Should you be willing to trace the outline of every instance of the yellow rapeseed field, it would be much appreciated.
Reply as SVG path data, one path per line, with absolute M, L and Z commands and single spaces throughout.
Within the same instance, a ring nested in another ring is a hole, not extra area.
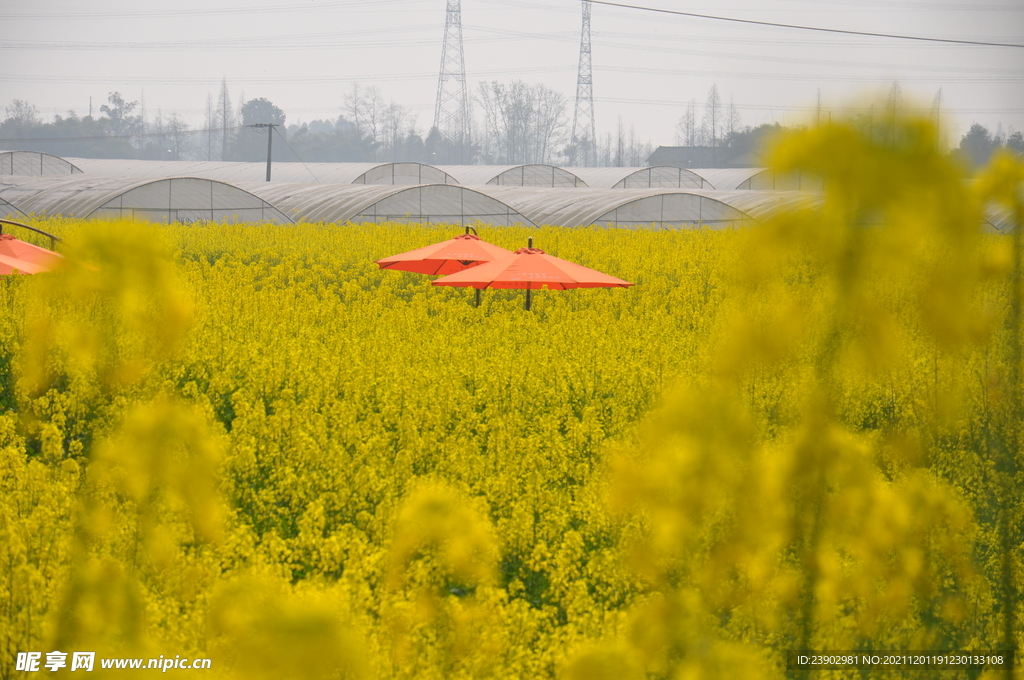
M 34 676 L 15 669 L 20 652 L 67 652 L 96 652 L 95 677 L 154 677 L 158 670 L 104 669 L 100 658 L 211 659 L 210 670 L 168 671 L 198 677 L 295 679 L 924 677 L 919 670 L 810 671 L 786 666 L 792 650 L 1006 650 L 1020 648 L 1024 480 L 1021 377 L 1022 237 L 983 230 L 983 208 L 998 203 L 1021 225 L 1024 165 L 1005 155 L 970 184 L 938 146 L 928 122 L 895 119 L 883 124 L 842 123 L 792 134 L 774 150 L 776 167 L 811 169 L 827 181 L 823 205 L 748 231 L 480 228 L 483 239 L 513 250 L 531 237 L 546 252 L 636 283 L 635 288 L 537 292 L 527 313 L 521 291 L 485 291 L 477 309 L 470 290 L 432 288 L 429 276 L 379 270 L 373 260 L 453 237 L 458 227 L 429 225 L 149 225 L 67 219 L 31 221 L 63 237 L 68 266 L 49 275 L 3 277 L 0 289 L 0 679 Z M 991 668 L 984 677 L 1022 677 Z M 960 669 L 942 677 L 979 677 Z

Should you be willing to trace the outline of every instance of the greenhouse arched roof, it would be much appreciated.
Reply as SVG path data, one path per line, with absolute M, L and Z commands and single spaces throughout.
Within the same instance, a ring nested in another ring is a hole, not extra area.
M 24 213 L 14 206 L 2 198 L 0 198 L 0 218 L 5 218 L 20 217 L 24 215 Z
M 532 225 L 531 221 L 501 201 L 479 191 L 457 185 L 437 184 L 407 187 L 372 185 L 325 185 L 288 183 L 244 182 L 238 184 L 276 206 L 294 219 L 315 222 L 382 222 L 389 221 L 472 224 L 478 222 L 499 226 L 518 224 Z
M 566 168 L 586 182 L 587 187 L 596 188 L 713 188 L 710 183 L 689 170 L 673 166 L 653 166 L 649 167 L 574 167 Z
M 1003 205 L 992 203 L 987 205 L 984 214 L 984 221 L 992 229 L 1003 234 L 1013 233 L 1015 220 L 1012 210 Z
M 81 169 L 64 158 L 41 152 L 15 150 L 17 151 L 0 151 L 0 175 L 34 176 L 53 175 L 64 175 L 82 173 Z
M 569 170 L 546 164 L 522 164 L 518 165 L 470 165 L 436 166 L 440 169 L 455 177 L 460 184 L 472 186 L 485 185 L 543 187 L 572 187 L 587 186 L 585 182 Z
M 210 179 L 186 177 L 180 178 L 144 179 L 77 175 L 62 177 L 28 177 L 0 176 L 0 197 L 28 214 L 75 216 L 81 218 L 129 218 L 160 222 L 185 222 L 201 220 L 244 222 L 265 222 L 287 223 L 292 221 L 266 201 L 238 187 Z
M 693 169 L 692 172 L 705 179 L 714 189 L 722 191 L 739 190 L 783 191 L 822 191 L 824 183 L 821 177 L 807 171 L 779 172 L 769 168 L 712 168 L 708 169 Z
M 780 211 L 813 204 L 821 199 L 805 192 L 718 192 L 709 190 L 660 188 L 648 189 L 581 189 L 570 192 L 549 189 L 504 187 L 484 187 L 480 189 L 503 201 L 538 225 L 553 225 L 571 227 L 594 225 L 625 228 L 686 228 L 700 226 L 719 228 L 747 226 L 768 219 Z
M 457 180 L 446 173 L 432 166 L 414 162 L 358 163 L 317 163 L 273 162 L 271 169 L 271 179 L 275 182 L 290 182 L 336 184 L 418 185 L 427 183 L 458 184 Z M 73 159 L 86 173 L 107 176 L 140 177 L 171 177 L 192 176 L 228 182 L 249 181 L 266 181 L 266 162 L 204 161 L 175 161 L 108 159 Z

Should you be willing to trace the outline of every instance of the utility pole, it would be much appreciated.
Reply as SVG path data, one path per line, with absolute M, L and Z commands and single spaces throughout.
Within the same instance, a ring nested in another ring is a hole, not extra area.
M 465 162 L 463 156 L 465 148 L 469 141 L 469 110 L 461 24 L 461 0 L 447 0 L 446 18 L 444 40 L 439 75 L 434 124 L 444 138 L 457 145 L 459 150 L 459 162 Z
M 571 166 L 586 166 L 590 165 L 596 152 L 596 130 L 594 112 L 592 76 L 590 26 L 591 2 L 583 0 L 582 5 L 583 13 L 576 99 L 571 139 L 572 156 Z
M 267 128 L 268 136 L 267 164 L 266 169 L 266 182 L 271 182 L 272 150 L 272 142 L 273 132 L 277 124 L 269 123 L 260 123 L 247 126 L 253 128 Z

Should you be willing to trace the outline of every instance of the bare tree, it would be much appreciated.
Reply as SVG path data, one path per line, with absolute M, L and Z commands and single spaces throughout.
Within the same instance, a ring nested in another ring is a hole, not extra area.
M 36 107 L 23 100 L 15 99 L 5 109 L 7 117 L 5 122 L 9 122 L 18 128 L 27 129 L 38 125 L 41 123 Z
M 235 123 L 239 126 L 244 125 L 243 108 L 247 102 L 245 95 L 244 90 L 240 90 L 237 102 L 237 107 L 235 111 Z M 240 130 L 238 134 L 242 134 Z
M 531 86 L 517 80 L 508 86 L 495 81 L 489 85 L 481 82 L 475 99 L 485 110 L 485 158 L 493 158 L 493 162 L 516 163 L 543 163 L 551 160 L 557 145 L 564 140 L 566 129 L 566 106 L 564 96 L 540 84 Z
M 185 121 L 176 113 L 172 113 L 165 125 L 166 137 L 168 149 L 172 160 L 181 160 L 184 155 L 187 154 L 190 143 L 189 127 Z
M 139 117 L 138 136 L 136 140 L 137 144 L 136 143 L 137 148 L 142 149 L 145 147 L 145 142 L 147 130 L 147 112 L 144 94 L 144 89 L 140 92 L 139 109 Z
M 932 117 L 934 121 L 938 143 L 942 149 L 947 148 L 947 142 L 943 133 L 941 112 L 943 101 L 943 92 L 941 86 L 936 93 L 933 101 L 932 110 Z
M 364 112 L 365 108 L 364 98 L 362 89 L 358 83 L 353 83 L 349 91 L 344 96 L 344 110 L 349 120 L 360 134 L 365 134 Z
M 692 147 L 697 145 L 698 139 L 698 135 L 696 109 L 696 101 L 691 99 L 687 106 L 677 125 L 676 132 L 676 140 L 679 144 Z
M 625 152 L 625 143 L 624 124 L 620 115 L 617 122 L 615 158 L 614 165 L 617 167 L 623 167 L 625 164 L 624 160 Z
M 741 123 L 739 112 L 735 105 L 733 96 L 730 94 L 730 102 L 726 122 L 726 139 L 731 139 L 734 135 L 740 131 Z
M 709 91 L 704 111 L 703 128 L 705 135 L 707 146 L 718 146 L 722 123 L 722 106 L 721 101 L 717 87 L 714 83 Z
M 629 166 L 634 167 L 643 166 L 646 162 L 647 158 L 653 153 L 654 147 L 650 141 L 642 142 L 636 133 L 635 126 L 631 124 L 630 129 Z
M 383 109 L 381 117 L 382 141 L 385 152 L 390 154 L 393 160 L 397 149 L 401 146 L 405 138 L 405 131 L 407 127 L 412 127 L 411 120 L 411 112 L 409 108 L 392 101 Z
M 230 136 L 229 131 L 235 124 L 235 119 L 230 97 L 225 79 L 223 79 L 221 88 L 217 104 L 217 124 L 221 129 L 220 141 L 221 143 L 221 160 L 226 159 Z
M 481 156 L 485 163 L 495 163 L 501 154 L 498 145 L 499 134 L 498 119 L 498 109 L 491 85 L 485 82 L 479 82 L 473 97 L 474 102 L 482 108 L 484 116 L 483 131 L 482 138 L 479 139 Z
M 208 92 L 205 116 L 206 152 L 206 161 L 212 160 L 212 152 L 214 136 L 214 130 L 216 127 L 216 111 L 213 100 L 212 95 Z
M 166 130 L 162 114 L 162 108 L 158 108 L 156 115 L 149 127 L 149 132 L 146 139 L 147 141 L 148 152 L 153 159 L 167 159 L 168 141 L 165 134 Z
M 886 104 L 886 110 L 890 120 L 894 122 L 901 109 L 903 102 L 902 89 L 898 81 L 894 81 L 890 89 Z
M 529 99 L 528 86 L 521 81 L 514 81 L 509 87 L 495 83 L 495 98 L 499 108 L 501 127 L 504 138 L 504 152 L 505 162 L 512 163 L 523 163 L 527 162 L 528 139 L 530 131 L 532 111 Z
M 366 131 L 366 133 L 375 144 L 381 142 L 381 131 L 383 115 L 385 107 L 384 101 L 379 89 L 375 86 L 371 86 L 365 90 L 363 98 L 363 108 Z
M 538 85 L 533 88 L 534 101 L 536 114 L 535 119 L 535 135 L 534 156 L 538 162 L 546 162 L 552 159 L 552 148 L 565 140 L 566 124 L 566 102 L 563 95 L 542 85 Z

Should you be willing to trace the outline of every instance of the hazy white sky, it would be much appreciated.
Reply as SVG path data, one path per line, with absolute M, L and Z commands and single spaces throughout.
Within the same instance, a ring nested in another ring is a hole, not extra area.
M 0 44 L 0 106 L 18 97 L 36 105 L 46 118 L 72 110 L 85 116 L 91 95 L 96 116 L 110 91 L 120 91 L 129 101 L 144 98 L 148 114 L 176 112 L 201 128 L 208 93 L 215 96 L 224 77 L 234 100 L 266 97 L 285 111 L 289 124 L 342 114 L 344 94 L 354 83 L 377 86 L 385 97 L 413 108 L 422 131 L 432 125 L 445 17 L 446 0 L 251 0 L 251 5 L 235 0 L 0 0 L 4 39 Z M 812 115 L 819 88 L 826 108 L 838 109 L 867 101 L 870 93 L 900 82 L 905 98 L 929 108 L 940 88 L 953 144 L 972 122 L 1024 131 L 1024 49 L 951 45 L 751 26 L 593 5 L 592 26 L 594 95 L 599 136 L 614 129 L 620 116 L 644 142 L 674 144 L 676 124 L 687 101 L 703 102 L 716 82 L 726 106 L 732 97 L 744 126 L 770 122 L 795 123 Z M 633 0 L 630 4 L 772 22 L 874 32 L 1024 44 L 1024 0 Z M 543 83 L 567 96 L 569 117 L 576 88 L 581 12 L 580 0 L 461 0 L 467 81 L 472 92 L 480 81 Z

